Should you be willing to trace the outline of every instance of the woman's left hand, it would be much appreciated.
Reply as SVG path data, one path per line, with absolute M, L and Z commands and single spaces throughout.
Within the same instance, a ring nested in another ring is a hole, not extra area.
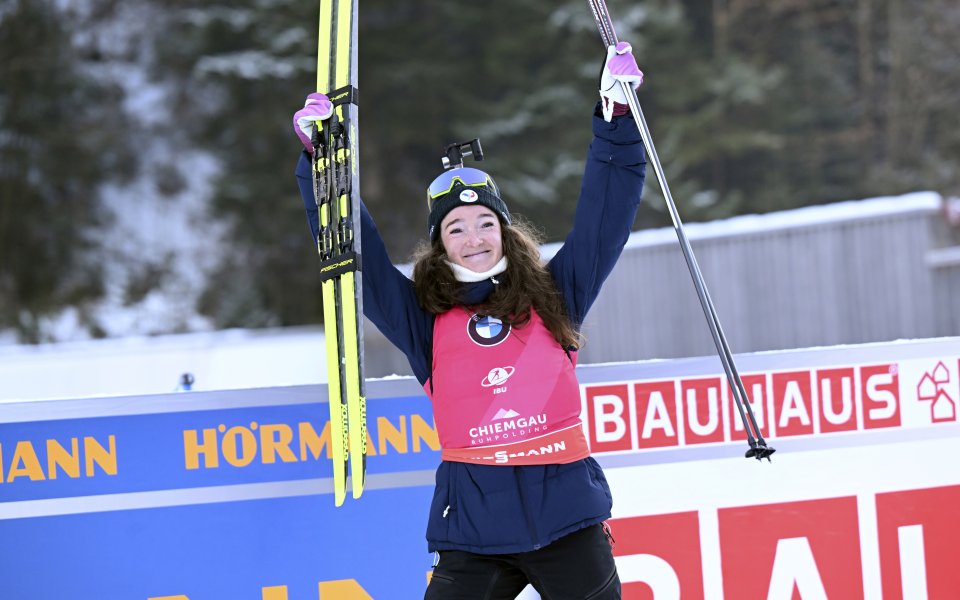
M 621 41 L 615 46 L 608 47 L 607 57 L 600 80 L 600 91 L 605 121 L 611 121 L 615 104 L 627 105 L 628 101 L 620 83 L 630 83 L 635 90 L 642 84 L 644 76 L 640 70 L 632 53 L 632 47 L 629 42 Z

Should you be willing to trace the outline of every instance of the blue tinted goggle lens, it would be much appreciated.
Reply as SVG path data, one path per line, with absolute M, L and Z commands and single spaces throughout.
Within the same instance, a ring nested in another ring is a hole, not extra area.
M 453 187 L 459 183 L 466 186 L 475 187 L 488 187 L 495 195 L 499 196 L 499 192 L 496 185 L 490 176 L 481 170 L 470 168 L 459 168 L 446 171 L 440 175 L 432 182 L 428 188 L 428 204 L 432 203 L 433 200 L 451 191 Z

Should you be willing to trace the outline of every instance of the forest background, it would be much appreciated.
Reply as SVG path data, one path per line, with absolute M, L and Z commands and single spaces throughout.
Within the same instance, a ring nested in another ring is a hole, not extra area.
M 322 321 L 316 257 L 293 176 L 300 146 L 291 129 L 291 116 L 315 85 L 317 20 L 316 3 L 291 0 L 0 0 L 0 343 L 31 343 L 225 329 L 317 324 Z M 918 190 L 960 194 L 960 135 L 955 107 L 960 106 L 960 5 L 950 0 L 608 0 L 621 38 L 630 40 L 647 81 L 638 93 L 681 214 L 687 223 Z M 360 3 L 361 191 L 396 262 L 405 262 L 425 232 L 425 186 L 439 171 L 442 145 L 480 136 L 487 156 L 482 166 L 496 178 L 511 209 L 542 227 L 546 240 L 561 240 L 572 220 L 604 51 L 584 0 L 488 0 L 481 2 L 364 0 Z M 666 226 L 670 220 L 651 174 L 635 229 Z

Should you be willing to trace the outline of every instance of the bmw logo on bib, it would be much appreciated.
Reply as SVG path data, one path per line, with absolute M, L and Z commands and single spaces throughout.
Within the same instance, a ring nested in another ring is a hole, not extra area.
M 510 333 L 511 326 L 494 317 L 475 314 L 469 319 L 467 328 L 470 339 L 475 343 L 481 346 L 495 346 L 506 340 Z

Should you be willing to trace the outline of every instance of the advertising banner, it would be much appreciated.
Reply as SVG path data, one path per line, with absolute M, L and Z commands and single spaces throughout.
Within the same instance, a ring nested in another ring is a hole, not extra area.
M 639 376 L 617 382 L 611 374 L 583 386 L 590 445 L 607 473 L 614 493 L 618 564 L 626 598 L 829 599 L 960 599 L 960 573 L 955 564 L 960 552 L 960 427 L 957 422 L 960 388 L 960 343 L 952 340 L 937 343 L 897 344 L 749 356 L 740 361 L 742 378 L 763 436 L 778 450 L 770 464 L 739 458 L 747 447 L 741 422 L 722 375 L 703 373 L 703 363 L 663 365 L 663 376 L 652 372 L 653 364 L 634 372 Z
M 960 597 L 960 466 L 960 339 L 946 339 L 746 355 L 736 359 L 764 438 L 778 450 L 770 463 L 743 459 L 747 444 L 718 359 L 704 358 L 579 367 L 584 427 L 592 452 L 605 469 L 614 497 L 614 547 L 626 599 L 931 599 Z M 440 448 L 429 402 L 414 379 L 396 378 L 368 382 L 368 486 L 362 498 L 333 507 L 326 388 L 313 386 L 147 396 L 0 403 L 0 598 L 7 600 L 218 600 L 401 599 L 422 597 L 433 561 L 423 535 Z M 480 433 L 537 424 L 506 411 Z

